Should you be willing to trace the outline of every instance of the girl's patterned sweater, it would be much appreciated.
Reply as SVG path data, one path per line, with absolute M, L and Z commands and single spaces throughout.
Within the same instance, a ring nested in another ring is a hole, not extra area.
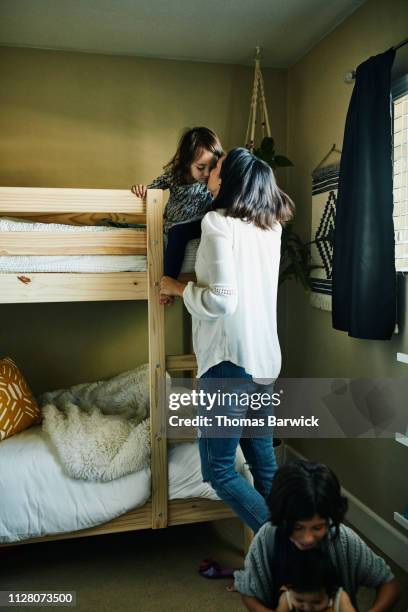
M 155 189 L 169 189 L 170 195 L 164 213 L 164 230 L 166 235 L 173 225 L 200 220 L 210 208 L 212 201 L 212 197 L 205 183 L 196 182 L 189 184 L 179 185 L 175 180 L 173 172 L 165 172 L 148 185 L 148 188 Z

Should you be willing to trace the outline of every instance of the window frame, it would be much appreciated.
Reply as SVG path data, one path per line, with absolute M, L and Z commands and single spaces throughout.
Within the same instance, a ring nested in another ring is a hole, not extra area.
M 408 73 L 394 80 L 391 85 L 391 107 L 392 129 L 392 154 L 393 176 L 394 180 L 394 102 L 408 94 Z M 408 273 L 408 267 L 401 270 L 397 270 L 397 274 L 401 274 L 403 275 Z M 394 198 L 394 190 L 393 193 L 393 205 L 395 205 Z M 397 259 L 394 260 L 397 262 Z

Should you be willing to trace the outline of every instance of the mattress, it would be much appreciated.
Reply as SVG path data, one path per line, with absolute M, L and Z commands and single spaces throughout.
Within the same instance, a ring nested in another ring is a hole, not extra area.
M 45 432 L 38 425 L 0 442 L 0 543 L 9 543 L 42 536 L 85 529 L 103 523 L 131 510 L 143 506 L 150 497 L 151 480 L 150 469 L 145 469 L 109 482 L 94 482 L 72 479 L 65 475 Z M 197 497 L 217 500 L 218 498 L 210 485 L 202 481 L 197 441 L 170 446 L 168 454 L 169 466 L 169 499 L 183 499 Z M 243 471 L 243 458 L 241 452 L 237 456 L 237 470 Z
M 147 258 L 143 255 L 74 255 L 42 256 L 0 256 L 0 273 L 35 273 L 45 272 L 98 273 L 121 272 L 144 272 L 147 268 Z M 33 222 L 26 220 L 7 218 L 0 218 L 0 231 L 15 232 L 37 231 L 42 232 L 81 233 L 108 232 L 117 229 L 103 226 L 74 226 L 63 224 Z M 185 273 L 194 272 L 195 262 L 199 239 L 188 242 L 181 272 Z M 129 231 L 140 232 L 141 228 L 133 228 Z

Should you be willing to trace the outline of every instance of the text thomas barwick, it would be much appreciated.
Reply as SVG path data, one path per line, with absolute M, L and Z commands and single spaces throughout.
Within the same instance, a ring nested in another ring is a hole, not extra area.
M 204 416 L 198 416 L 190 418 L 180 417 L 176 415 L 170 415 L 168 421 L 170 426 L 175 427 L 258 427 L 319 427 L 319 418 L 314 416 L 307 417 L 303 416 L 296 418 L 278 418 L 274 415 L 270 415 L 266 418 L 233 418 L 223 415 L 216 415 L 212 417 Z

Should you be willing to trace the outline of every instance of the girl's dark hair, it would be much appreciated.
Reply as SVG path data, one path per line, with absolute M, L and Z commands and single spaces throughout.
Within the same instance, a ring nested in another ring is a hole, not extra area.
M 213 203 L 213 207 L 226 209 L 226 215 L 248 221 L 263 229 L 270 229 L 276 221 L 283 224 L 293 217 L 294 205 L 291 199 L 277 185 L 274 174 L 269 165 L 255 156 L 245 148 L 235 148 L 228 153 L 223 162 L 220 173 L 221 184 L 219 193 Z
M 195 161 L 202 151 L 205 150 L 212 152 L 214 156 L 214 165 L 219 158 L 224 154 L 219 138 L 211 129 L 204 127 L 194 127 L 185 131 L 181 137 L 175 154 L 169 162 L 164 167 L 165 170 L 173 173 L 176 183 L 183 184 L 191 178 L 190 169 L 191 164 Z
M 296 522 L 311 519 L 315 514 L 328 521 L 334 527 L 333 540 L 339 536 L 339 525 L 343 521 L 348 506 L 347 499 L 341 495 L 340 483 L 332 470 L 323 464 L 305 461 L 293 461 L 283 466 L 277 471 L 273 480 L 270 494 L 267 501 L 270 512 L 270 519 L 273 524 L 283 529 L 287 537 L 291 536 Z
M 304 551 L 294 550 L 288 558 L 287 563 L 285 563 L 283 578 L 286 587 L 300 593 L 325 591 L 329 597 L 333 597 L 340 586 L 340 582 L 338 574 L 328 554 L 319 549 L 314 549 L 309 551 Z

